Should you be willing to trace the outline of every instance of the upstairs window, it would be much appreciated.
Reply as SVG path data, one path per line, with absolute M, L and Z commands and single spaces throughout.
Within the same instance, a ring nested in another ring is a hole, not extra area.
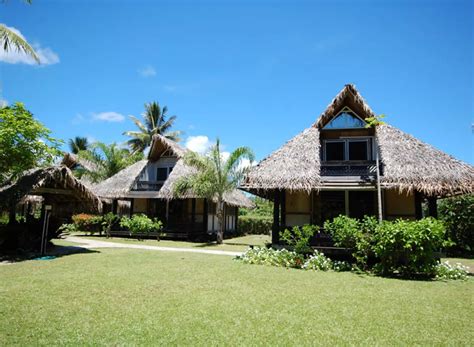
M 364 161 L 371 160 L 371 150 L 372 142 L 370 138 L 359 138 L 355 139 L 348 139 L 328 140 L 324 141 L 323 154 L 323 160 L 328 161 Z
M 366 122 L 360 118 L 353 112 L 349 108 L 345 107 L 342 111 L 327 124 L 322 128 L 327 130 L 336 129 L 352 129 L 365 128 Z
M 161 168 L 157 168 L 156 182 L 157 181 L 166 181 L 173 168 L 174 167 L 159 167 Z

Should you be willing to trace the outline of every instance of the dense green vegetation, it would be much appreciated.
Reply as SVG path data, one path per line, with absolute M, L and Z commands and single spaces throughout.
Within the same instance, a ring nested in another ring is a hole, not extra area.
M 113 249 L 101 249 L 97 252 L 65 256 L 49 261 L 29 261 L 0 266 L 0 340 L 3 345 L 226 345 L 441 345 L 469 346 L 474 339 L 472 293 L 474 289 L 474 280 L 441 282 L 400 280 L 345 273 L 305 271 L 265 266 L 250 266 L 237 262 L 226 256 Z
M 271 201 L 259 197 L 251 198 L 255 204 L 255 208 L 251 209 L 245 208 L 240 208 L 239 211 L 238 226 L 238 230 L 240 234 L 255 234 L 270 235 L 273 221 L 272 210 L 273 212 L 273 205 Z

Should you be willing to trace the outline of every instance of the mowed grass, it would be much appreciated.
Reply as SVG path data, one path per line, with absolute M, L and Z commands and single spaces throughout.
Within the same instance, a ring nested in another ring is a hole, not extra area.
M 81 234 L 76 234 L 73 236 L 78 236 L 87 239 L 97 240 L 109 242 L 126 243 L 130 244 L 155 246 L 185 248 L 193 248 L 217 250 L 232 251 L 245 251 L 250 246 L 263 246 L 267 243 L 271 242 L 270 236 L 266 235 L 248 235 L 224 240 L 224 243 L 219 245 L 214 242 L 190 242 L 184 241 L 162 240 L 158 241 L 155 239 L 147 239 L 139 240 L 135 238 L 119 237 L 113 237 L 107 238 L 104 236 L 93 236 Z
M 474 340 L 473 318 L 474 314 L 474 281 L 413 281 L 381 278 L 349 273 L 315 272 L 242 264 L 227 256 L 118 249 L 101 249 L 100 252 L 68 255 L 49 261 L 29 261 L 0 266 L 0 345 L 194 345 L 415 345 L 471 345 Z

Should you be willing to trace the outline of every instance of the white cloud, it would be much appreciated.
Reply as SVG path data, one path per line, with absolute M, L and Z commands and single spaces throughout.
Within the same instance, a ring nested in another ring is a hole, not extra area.
M 210 141 L 208 137 L 203 135 L 198 135 L 200 136 L 189 136 L 186 140 L 185 144 L 186 148 L 187 148 L 195 152 L 202 154 L 206 153 L 209 149 L 214 143 Z
M 121 122 L 125 120 L 125 116 L 119 113 L 110 111 L 111 112 L 92 113 L 92 120 L 98 121 L 113 122 Z
M 8 106 L 8 101 L 5 99 L 0 98 L 0 108 L 3 108 Z
M 138 73 L 143 77 L 151 77 L 156 76 L 156 71 L 154 67 L 150 65 L 148 65 L 141 68 L 138 71 Z
M 37 62 L 30 56 L 21 51 L 17 51 L 15 47 L 10 47 L 10 50 L 7 52 L 3 49 L 0 50 L 0 61 L 7 63 L 14 64 L 20 64 L 37 65 Z M 51 48 L 47 47 L 43 47 L 38 43 L 34 43 L 30 46 L 32 46 L 36 53 L 42 65 L 50 65 L 54 64 L 59 63 L 60 60 L 58 55 Z M 22 38 L 25 39 L 19 30 L 13 27 L 7 27 L 7 28 L 14 32 Z M 3 47 L 3 40 L 0 40 L 0 45 L 1 43 Z

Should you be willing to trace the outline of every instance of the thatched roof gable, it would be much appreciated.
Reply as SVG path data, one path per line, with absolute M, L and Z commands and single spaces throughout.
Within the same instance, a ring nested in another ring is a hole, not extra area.
M 93 187 L 95 193 L 102 198 L 121 198 L 126 197 L 131 190 L 145 168 L 149 160 L 141 160 L 124 169 L 119 172 L 113 176 L 99 183 Z
M 154 161 L 158 160 L 165 151 L 170 150 L 177 158 L 182 158 L 188 150 L 176 142 L 165 137 L 159 134 L 155 134 L 153 137 L 148 156 L 148 159 Z
M 85 202 L 97 211 L 101 209 L 101 203 L 98 197 L 78 180 L 66 166 L 54 166 L 52 167 L 32 169 L 25 172 L 16 181 L 8 182 L 4 185 L 0 187 L 0 207 L 9 207 L 9 205 L 18 203 L 27 195 L 37 194 L 41 188 L 50 188 L 57 189 L 59 193 L 62 190 L 73 192 L 68 198 L 72 197 L 74 199 Z
M 470 165 L 458 160 L 389 125 L 382 125 L 376 128 L 376 136 L 380 151 L 383 168 L 383 175 L 380 180 L 384 187 L 410 191 L 416 190 L 428 195 L 436 195 L 443 196 L 464 193 L 474 193 L 474 168 Z M 325 182 L 321 182 L 320 141 L 320 130 L 341 110 L 347 106 L 363 119 L 376 116 L 353 85 L 348 83 L 332 101 L 311 128 L 305 130 L 289 141 L 250 170 L 243 182 L 242 188 L 256 193 L 278 189 L 308 191 L 322 189 Z
M 357 115 L 363 119 L 369 117 L 373 117 L 376 115 L 369 106 L 353 84 L 347 84 L 335 97 L 316 121 L 313 126 L 317 127 L 320 129 L 324 127 L 342 108 L 346 106 L 353 110 Z
M 174 185 L 180 178 L 195 174 L 196 173 L 195 169 L 185 164 L 183 158 L 177 162 L 177 163 L 173 169 L 165 183 L 158 193 L 158 197 L 167 200 L 177 199 L 196 198 L 198 197 L 191 190 L 185 193 L 178 196 L 174 193 Z M 231 192 L 224 195 L 224 200 L 228 205 L 240 207 L 253 208 L 254 206 L 253 202 L 248 198 L 239 190 L 236 189 Z
M 474 192 L 474 168 L 470 165 L 459 160 L 427 144 L 404 132 L 389 125 L 381 125 L 376 128 L 376 136 L 379 147 L 381 159 L 384 166 L 384 174 L 380 181 L 387 186 L 393 186 L 400 190 L 410 191 L 417 190 L 429 195 L 447 195 Z
M 250 170 L 242 185 L 243 189 L 255 190 L 264 189 L 262 190 L 276 189 L 299 190 L 309 191 L 320 186 L 321 182 L 320 171 L 320 147 L 319 130 L 312 126 L 296 136 L 280 148 L 264 159 L 257 165 Z

